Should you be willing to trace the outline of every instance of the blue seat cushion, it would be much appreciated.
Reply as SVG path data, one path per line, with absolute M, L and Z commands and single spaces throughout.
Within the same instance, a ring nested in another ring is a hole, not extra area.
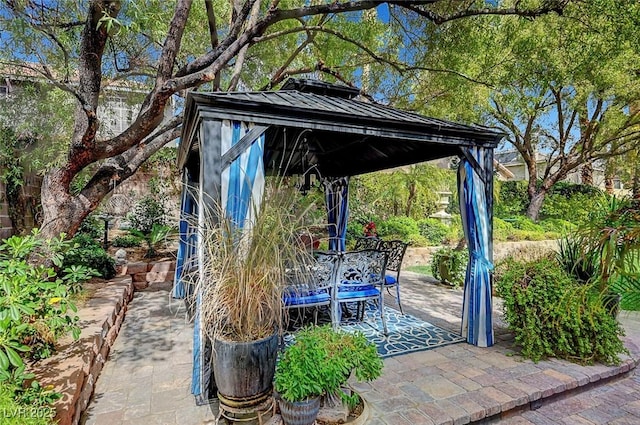
M 341 300 L 343 299 L 358 298 L 374 297 L 380 295 L 380 291 L 376 287 L 372 285 L 355 285 L 354 283 L 353 287 L 340 287 L 337 294 L 337 298 Z
M 286 306 L 298 306 L 315 304 L 328 303 L 330 302 L 330 295 L 326 292 L 322 291 L 322 292 L 311 291 L 306 293 L 302 294 L 289 293 L 284 295 L 284 302 Z
M 389 275 L 385 275 L 385 284 L 388 285 L 394 285 L 397 283 L 397 279 L 393 276 Z

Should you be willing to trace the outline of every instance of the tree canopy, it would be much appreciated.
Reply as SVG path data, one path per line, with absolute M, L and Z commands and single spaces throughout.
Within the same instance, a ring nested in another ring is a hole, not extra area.
M 410 101 L 416 109 L 428 113 L 443 114 L 456 119 L 480 121 L 503 129 L 507 135 L 505 141 L 521 154 L 527 166 L 529 177 L 529 206 L 527 214 L 536 219 L 546 193 L 554 184 L 582 165 L 605 162 L 610 158 L 635 153 L 640 147 L 640 114 L 630 106 L 640 98 L 640 50 L 636 30 L 640 22 L 640 7 L 636 1 L 602 1 L 568 3 L 561 15 L 549 14 L 530 21 L 517 17 L 482 16 L 452 23 L 433 29 L 426 24 L 413 42 L 431 44 L 430 57 L 421 58 L 422 63 L 438 63 L 450 72 L 419 71 L 414 79 L 405 81 L 406 89 L 420 94 Z M 546 158 L 544 169 L 539 169 L 538 154 Z
M 188 89 L 225 90 L 243 87 L 253 89 L 274 87 L 288 75 L 313 71 L 353 85 L 361 75 L 372 76 L 373 82 L 364 85 L 377 92 L 378 83 L 395 81 L 393 77 L 414 71 L 415 62 L 405 45 L 413 32 L 422 30 L 415 23 L 427 23 L 432 28 L 482 15 L 495 16 L 516 15 L 530 18 L 550 13 L 561 13 L 569 0 L 488 1 L 470 0 L 455 3 L 445 0 L 388 1 L 278 0 L 207 0 L 203 2 L 150 0 L 142 1 L 93 0 L 85 2 L 70 0 L 21 0 L 1 2 L 0 7 L 0 66 L 19 66 L 32 78 L 43 78 L 72 97 L 76 104 L 64 162 L 47 170 L 42 187 L 43 237 L 52 236 L 62 231 L 74 233 L 85 216 L 98 207 L 101 200 L 117 185 L 133 174 L 154 152 L 179 135 L 181 122 L 180 106 L 172 116 L 167 116 L 173 101 L 178 103 Z M 105 117 L 99 106 L 111 86 L 142 96 L 141 108 L 127 128 L 113 136 L 101 135 L 100 126 Z M 95 169 L 91 177 L 78 193 L 70 191 L 71 183 L 86 168 Z M 383 8 L 387 18 L 377 18 L 367 11 Z

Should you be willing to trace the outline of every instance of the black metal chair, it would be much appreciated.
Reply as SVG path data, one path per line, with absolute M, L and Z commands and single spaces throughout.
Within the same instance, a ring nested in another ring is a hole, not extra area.
M 371 300 L 376 301 L 382 322 L 385 336 L 388 332 L 384 312 L 384 293 L 382 289 L 383 277 L 386 269 L 387 253 L 379 250 L 346 251 L 341 253 L 337 266 L 337 272 L 334 279 L 334 286 L 331 292 L 331 316 L 333 327 L 337 328 L 341 322 L 340 303 L 355 302 L 360 306 L 364 306 L 364 302 Z
M 379 238 L 372 236 L 366 237 L 357 237 L 355 246 L 354 251 L 369 249 L 378 249 L 378 246 L 381 240 Z
M 301 271 L 299 270 L 292 274 L 288 286 L 285 290 L 283 298 L 284 304 L 287 310 L 295 308 L 299 309 L 314 308 L 314 324 L 318 323 L 318 307 L 331 305 L 331 290 L 333 285 L 338 257 L 337 253 L 316 252 L 314 255 L 316 262 L 309 266 L 308 270 Z
M 401 303 L 400 292 L 400 273 L 402 263 L 408 244 L 399 240 L 394 240 L 390 241 L 380 241 L 378 248 L 380 250 L 388 253 L 388 257 L 386 265 L 385 277 L 381 285 L 386 288 L 389 293 L 392 287 L 395 287 L 396 291 L 396 300 L 400 310 L 401 314 L 404 314 Z M 386 272 L 393 272 L 390 274 Z

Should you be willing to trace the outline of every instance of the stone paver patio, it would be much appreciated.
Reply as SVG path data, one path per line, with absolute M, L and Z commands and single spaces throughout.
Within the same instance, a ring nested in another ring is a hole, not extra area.
M 535 363 L 520 358 L 512 346 L 512 337 L 500 320 L 500 307 L 495 305 L 496 338 L 498 342 L 492 348 L 480 348 L 462 343 L 385 359 L 383 375 L 375 382 L 355 385 L 369 403 L 373 415 L 367 423 L 374 425 L 462 424 L 476 421 L 532 424 L 563 423 L 605 423 L 604 418 L 619 423 L 640 423 L 640 384 L 634 374 L 640 339 L 640 319 L 638 315 L 622 313 L 620 318 L 628 332 L 625 340 L 632 356 L 623 356 L 621 365 L 613 367 L 598 365 L 584 367 L 563 361 L 551 360 Z M 170 299 L 168 286 L 155 286 L 135 295 L 120 333 L 96 385 L 95 394 L 84 417 L 86 425 L 179 424 L 184 425 L 213 423 L 217 406 L 196 406 L 190 391 L 192 326 L 185 321 L 183 302 Z M 402 278 L 403 305 L 407 312 L 448 330 L 459 332 L 462 292 L 438 285 L 417 274 L 404 272 Z

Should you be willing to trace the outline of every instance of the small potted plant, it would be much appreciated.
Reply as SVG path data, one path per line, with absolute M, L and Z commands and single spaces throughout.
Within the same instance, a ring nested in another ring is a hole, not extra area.
M 314 423 L 320 409 L 321 395 L 333 399 L 339 398 L 351 407 L 360 402 L 357 394 L 348 395 L 343 389 L 352 373 L 358 381 L 372 381 L 381 375 L 382 361 L 377 352 L 375 345 L 369 342 L 362 333 L 348 333 L 344 331 L 335 331 L 328 325 L 305 328 L 296 334 L 294 343 L 285 349 L 277 364 L 275 378 L 275 389 L 279 396 L 278 401 L 283 421 L 287 425 L 310 425 Z
M 434 253 L 432 258 L 431 269 L 433 276 L 442 283 L 455 287 L 460 287 L 464 283 L 467 261 L 468 263 L 468 253 L 465 249 L 460 250 L 448 247 L 443 247 Z

